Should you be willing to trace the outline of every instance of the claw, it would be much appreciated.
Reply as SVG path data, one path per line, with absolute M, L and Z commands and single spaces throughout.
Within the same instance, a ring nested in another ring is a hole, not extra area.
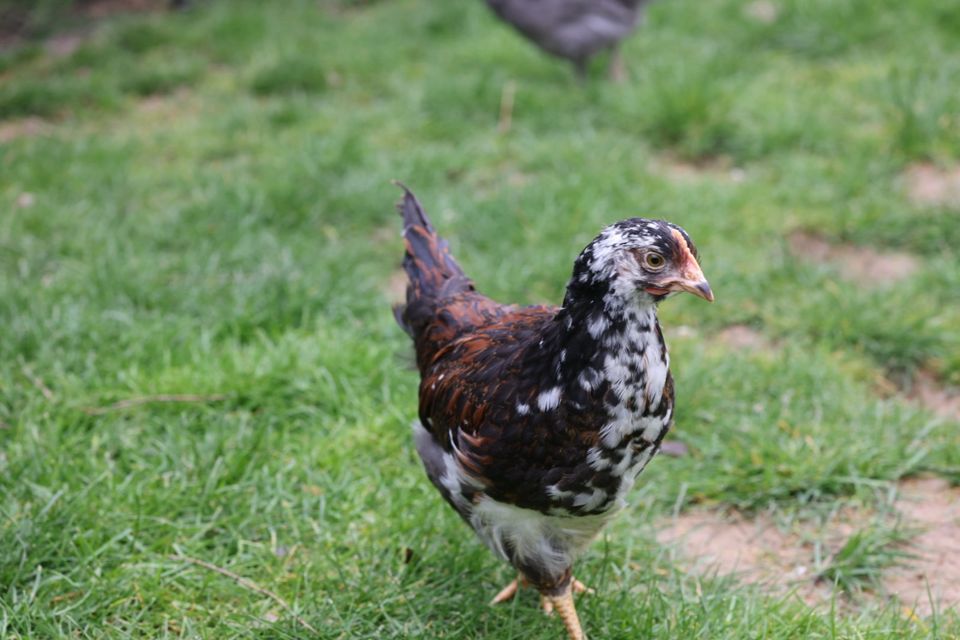
M 497 593 L 490 603 L 491 605 L 495 605 L 510 601 L 516 594 L 519 589 L 519 583 L 517 579 L 515 579 Z
M 544 595 L 540 595 L 541 603 L 541 607 L 545 615 L 551 616 L 554 612 L 554 605 L 550 598 Z
M 579 594 L 585 593 L 588 594 L 593 595 L 596 593 L 594 589 L 590 588 L 585 585 L 580 581 L 575 578 L 573 578 L 571 582 L 571 587 L 573 592 Z
M 491 600 L 490 605 L 495 605 L 510 601 L 514 598 L 520 588 L 528 585 L 529 583 L 525 577 L 521 574 L 519 574 L 517 579 L 513 580 L 505 587 Z

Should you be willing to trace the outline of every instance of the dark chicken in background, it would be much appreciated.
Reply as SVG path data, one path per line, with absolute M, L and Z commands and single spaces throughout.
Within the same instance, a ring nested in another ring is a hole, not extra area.
M 511 25 L 521 34 L 547 53 L 570 61 L 574 66 L 579 78 L 584 78 L 589 60 L 602 50 L 612 50 L 614 54 L 611 62 L 610 75 L 615 80 L 623 79 L 624 71 L 618 49 L 619 42 L 633 32 L 642 20 L 644 7 L 648 0 L 486 0 L 487 4 L 500 19 Z
M 452 256 L 412 193 L 407 188 L 399 208 L 404 222 L 405 255 L 403 265 L 409 279 L 405 304 L 393 309 L 398 322 L 413 339 L 420 373 L 419 422 L 414 425 L 415 445 L 432 483 L 494 554 L 514 565 L 520 576 L 494 598 L 494 603 L 509 600 L 523 583 L 538 588 L 545 610 L 559 613 L 572 640 L 585 638 L 574 607 L 573 593 L 586 589 L 570 573 L 575 558 L 625 505 L 625 497 L 640 472 L 658 450 L 673 418 L 674 393 L 667 351 L 657 319 L 657 304 L 673 292 L 687 291 L 712 302 L 714 296 L 699 266 L 693 242 L 681 228 L 664 221 L 633 218 L 608 226 L 578 255 L 562 307 L 502 305 L 479 293 Z

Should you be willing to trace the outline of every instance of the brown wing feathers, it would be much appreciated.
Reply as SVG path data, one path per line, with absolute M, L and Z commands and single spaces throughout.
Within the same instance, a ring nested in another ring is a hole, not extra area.
M 556 482 L 578 469 L 584 452 L 596 442 L 596 431 L 590 419 L 562 412 L 554 414 L 536 410 L 538 394 L 557 381 L 555 351 L 543 348 L 544 340 L 557 325 L 553 322 L 558 310 L 552 307 L 521 307 L 500 304 L 475 291 L 473 285 L 450 254 L 447 243 L 438 236 L 414 196 L 406 189 L 399 209 L 404 220 L 405 269 L 409 277 L 406 305 L 394 310 L 399 322 L 413 337 L 421 376 L 419 418 L 438 448 L 454 453 L 459 464 L 491 496 L 523 507 L 546 510 L 552 505 L 543 483 Z

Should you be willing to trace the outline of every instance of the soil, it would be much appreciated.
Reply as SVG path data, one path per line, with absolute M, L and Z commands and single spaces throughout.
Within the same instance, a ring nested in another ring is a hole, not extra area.
M 960 388 L 944 386 L 933 373 L 921 369 L 916 375 L 910 388 L 906 394 L 909 399 L 921 405 L 937 415 L 942 417 L 960 422 Z
M 776 21 L 779 12 L 776 5 L 772 2 L 764 0 L 757 0 L 746 4 L 743 8 L 743 14 L 750 19 L 765 24 L 770 24 Z
M 896 505 L 907 524 L 917 526 L 922 531 L 913 539 L 909 550 L 915 555 L 908 563 L 889 570 L 885 577 L 884 586 L 887 592 L 898 597 L 902 604 L 920 615 L 929 615 L 935 606 L 944 608 L 960 606 L 960 513 L 960 488 L 952 487 L 945 479 L 929 477 L 906 480 L 900 486 L 901 495 Z
M 674 546 L 681 559 L 692 573 L 709 576 L 733 576 L 745 583 L 765 585 L 774 592 L 782 595 L 791 590 L 810 606 L 829 599 L 829 589 L 815 580 L 811 548 L 804 543 L 800 536 L 782 531 L 767 517 L 748 518 L 738 514 L 726 515 L 710 511 L 691 511 L 665 521 L 657 532 L 658 543 Z
M 396 251 L 402 252 L 402 226 L 398 219 L 391 219 L 390 223 L 379 227 L 372 232 L 371 239 L 375 246 L 380 247 L 389 246 L 393 246 Z
M 142 114 L 164 118 L 172 118 L 181 117 L 184 113 L 194 109 L 195 105 L 191 101 L 191 93 L 186 89 L 181 87 L 171 93 L 146 96 L 138 101 L 137 108 Z
M 692 569 L 698 573 L 734 574 L 747 582 L 765 582 L 774 578 L 782 579 L 787 574 L 802 576 L 807 572 L 802 567 L 804 555 L 799 539 L 794 539 L 780 530 L 766 518 L 748 519 L 737 514 L 726 516 L 710 511 L 691 511 L 670 519 L 659 531 L 657 537 L 661 543 L 679 543 L 682 556 L 690 559 Z
M 7 143 L 19 138 L 38 135 L 44 132 L 48 129 L 48 123 L 41 118 L 32 116 L 30 117 L 0 121 L 0 143 Z
M 840 549 L 847 538 L 876 515 L 863 510 L 844 509 L 826 525 L 798 524 L 790 532 L 779 528 L 767 515 L 750 518 L 737 513 L 727 514 L 702 510 L 690 511 L 662 521 L 658 526 L 657 538 L 660 543 L 672 546 L 691 572 L 703 575 L 732 575 L 746 583 L 761 584 L 778 594 L 791 592 L 811 606 L 831 607 L 831 586 L 817 579 L 818 566 L 814 543 L 819 541 L 824 558 Z M 929 615 L 935 606 L 941 609 L 960 605 L 960 534 L 960 490 L 941 478 L 917 478 L 901 482 L 895 507 L 905 529 L 918 531 L 905 549 L 912 556 L 885 571 L 880 588 L 858 601 L 875 602 L 879 599 L 896 598 L 908 611 L 920 616 Z M 858 600 L 844 600 L 844 608 L 854 608 Z
M 774 346 L 761 332 L 746 325 L 732 325 L 723 329 L 716 335 L 716 339 L 729 348 L 736 350 L 761 350 L 774 348 Z
M 88 38 L 90 35 L 78 32 L 67 32 L 52 36 L 44 42 L 44 47 L 47 53 L 56 58 L 64 58 L 72 55 Z
M 712 158 L 694 162 L 667 155 L 657 159 L 650 168 L 651 172 L 676 182 L 692 182 L 704 179 L 709 179 L 735 183 L 743 182 L 746 178 L 746 172 L 741 168 L 733 166 L 730 160 L 726 158 Z
M 907 194 L 910 200 L 915 204 L 929 206 L 946 206 L 960 209 L 960 166 L 945 168 L 929 163 L 918 163 L 909 167 L 905 173 L 904 177 Z
M 792 254 L 805 261 L 813 263 L 831 263 L 837 266 L 841 277 L 865 287 L 876 287 L 903 280 L 913 275 L 919 267 L 919 260 L 910 254 L 896 251 L 881 251 L 870 247 L 845 244 L 833 244 L 821 236 L 799 230 L 788 237 L 788 245 Z
M 686 457 L 689 453 L 689 449 L 687 445 L 681 441 L 677 440 L 663 440 L 660 449 L 660 455 L 671 457 Z

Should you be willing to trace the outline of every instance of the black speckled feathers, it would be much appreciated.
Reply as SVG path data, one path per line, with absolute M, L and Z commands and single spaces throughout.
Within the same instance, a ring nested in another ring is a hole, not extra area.
M 672 292 L 685 291 L 711 301 L 714 296 L 700 269 L 693 244 L 683 229 L 663 221 L 634 218 L 606 227 L 577 257 L 562 307 L 501 305 L 479 293 L 457 264 L 411 192 L 406 187 L 400 211 L 404 221 L 405 269 L 410 279 L 405 304 L 394 309 L 397 320 L 413 339 L 420 373 L 419 420 L 413 427 L 416 448 L 431 482 L 495 555 L 511 563 L 561 615 L 571 640 L 584 640 L 572 597 L 574 587 L 584 588 L 571 577 L 574 560 L 622 507 L 633 482 L 659 448 L 673 418 L 674 389 L 666 346 L 656 317 L 656 305 Z M 511 597 L 520 583 L 516 581 L 498 594 L 495 603 Z
M 673 387 L 668 370 L 668 357 L 652 303 L 664 296 L 633 293 L 643 283 L 630 281 L 631 272 L 620 273 L 616 256 L 637 247 L 653 247 L 670 260 L 691 242 L 682 234 L 683 247 L 677 246 L 677 226 L 635 218 L 609 227 L 577 259 L 563 308 L 502 306 L 479 293 L 450 255 L 446 242 L 439 238 L 414 196 L 407 190 L 400 208 L 405 224 L 405 268 L 410 278 L 406 305 L 395 310 L 399 321 L 414 339 L 421 376 L 419 420 L 441 450 L 456 457 L 460 496 L 450 497 L 453 478 L 431 478 L 465 519 L 480 496 L 545 514 L 586 515 L 606 512 L 615 506 L 623 488 L 652 456 L 672 419 Z

